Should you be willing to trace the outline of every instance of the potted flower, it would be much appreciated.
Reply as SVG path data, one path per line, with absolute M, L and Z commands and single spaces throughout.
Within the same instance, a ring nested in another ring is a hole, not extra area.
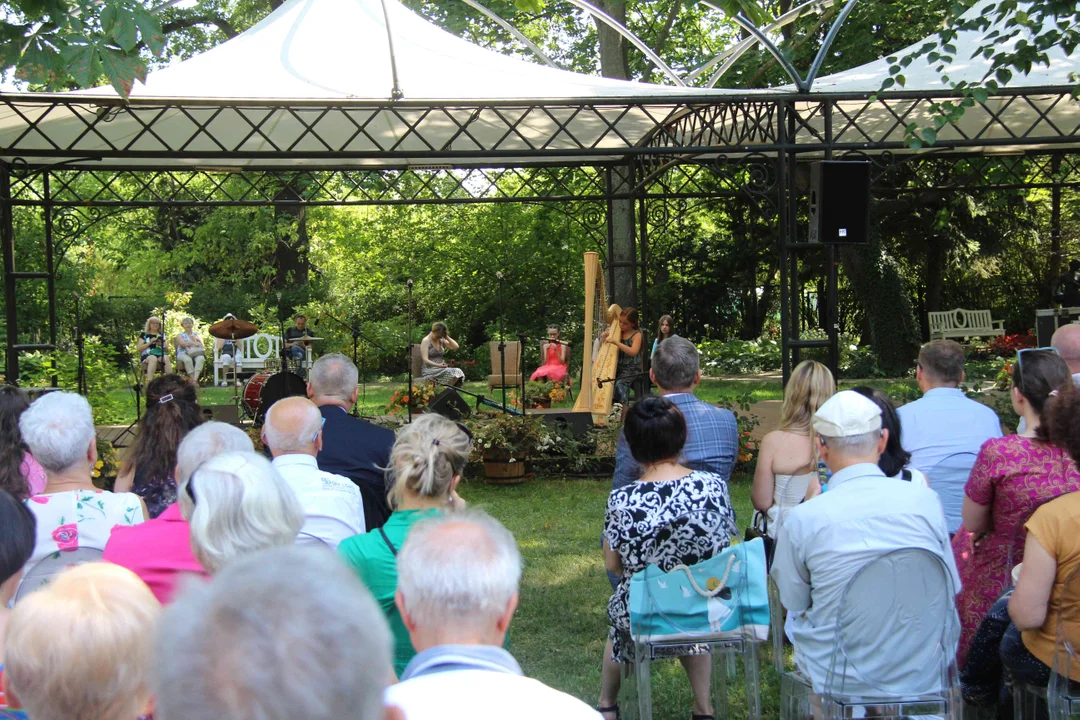
M 521 417 L 504 414 L 491 419 L 476 420 L 472 423 L 474 455 L 484 463 L 485 475 L 489 482 L 497 484 L 512 484 L 522 482 L 526 479 L 526 462 L 530 457 L 554 444 L 551 433 L 538 418 Z
M 549 408 L 554 403 L 562 402 L 566 398 L 567 388 L 566 384 L 547 381 L 529 381 L 523 390 L 527 408 Z
M 407 388 L 394 391 L 385 407 L 389 412 L 395 414 L 407 411 L 411 405 L 413 411 L 417 412 L 425 408 L 436 395 L 436 387 L 434 383 L 427 383 L 413 386 L 411 396 Z

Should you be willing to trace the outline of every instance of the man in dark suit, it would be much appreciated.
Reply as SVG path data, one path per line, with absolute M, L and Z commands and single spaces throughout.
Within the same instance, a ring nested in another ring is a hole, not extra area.
M 349 415 L 349 411 L 355 404 L 358 393 L 358 372 L 356 366 L 344 355 L 335 353 L 321 357 L 312 365 L 307 386 L 308 397 L 317 405 L 324 419 L 322 449 L 317 456 L 318 467 L 323 471 L 348 477 L 358 486 L 363 497 L 366 526 L 369 531 L 382 526 L 390 514 L 383 469 L 388 466 L 390 454 L 396 435 L 390 430 Z

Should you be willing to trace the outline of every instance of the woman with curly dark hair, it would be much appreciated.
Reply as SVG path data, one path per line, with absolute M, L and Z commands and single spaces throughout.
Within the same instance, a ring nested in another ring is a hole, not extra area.
M 18 499 L 25 499 L 40 492 L 44 489 L 46 481 L 45 471 L 32 455 L 23 440 L 19 427 L 19 418 L 30 405 L 29 399 L 23 391 L 13 386 L 0 385 L 0 488 Z
M 145 500 L 151 518 L 155 518 L 176 500 L 176 481 L 174 475 L 178 447 L 187 433 L 202 422 L 195 385 L 175 373 L 153 379 L 146 388 L 146 411 L 140 422 L 135 447 L 126 459 L 116 482 L 114 492 L 133 492 Z

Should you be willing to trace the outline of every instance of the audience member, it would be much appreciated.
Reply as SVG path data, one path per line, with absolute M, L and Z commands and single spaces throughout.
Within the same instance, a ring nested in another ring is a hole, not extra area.
M 1021 350 L 1014 365 L 1011 397 L 1014 410 L 1026 420 L 1026 432 L 989 440 L 983 445 L 965 488 L 962 526 L 953 539 L 953 548 L 962 579 L 962 588 L 957 599 L 962 627 L 957 664 L 963 669 L 971 642 L 983 618 L 1011 581 L 1011 566 L 1024 560 L 1024 525 L 1038 506 L 1062 494 L 1080 490 L 1080 472 L 1065 450 L 1049 442 L 1041 419 L 1051 394 L 1070 382 L 1070 373 L 1065 363 L 1054 351 Z
M 325 421 L 323 429 L 323 445 L 317 457 L 319 468 L 324 471 L 347 477 L 359 487 L 363 498 L 366 529 L 371 530 L 383 526 L 390 514 L 383 470 L 390 464 L 390 452 L 395 440 L 393 431 L 367 422 L 349 414 L 358 396 L 358 372 L 356 366 L 343 355 L 335 353 L 320 357 L 312 366 L 307 387 L 308 397 L 317 405 Z
M 813 417 L 820 455 L 833 474 L 826 493 L 790 510 L 777 544 L 771 573 L 778 586 L 782 603 L 789 613 L 789 626 L 797 667 L 810 678 L 815 693 L 822 693 L 835 647 L 838 614 L 848 582 L 868 563 L 895 549 L 922 548 L 940 556 L 948 569 L 953 590 L 959 586 L 943 512 L 932 491 L 916 483 L 886 477 L 878 463 L 888 440 L 877 404 L 855 392 L 843 390 L 825 402 Z M 861 643 L 874 652 L 860 654 L 867 660 L 859 669 L 863 677 L 881 679 L 883 689 L 898 692 L 920 692 L 935 686 L 938 668 L 924 658 L 889 651 L 891 644 L 903 638 L 873 636 L 847 639 L 853 646 Z M 855 695 L 876 693 L 855 675 L 843 677 L 845 692 Z M 946 653 L 953 654 L 956 639 Z
M 234 561 L 209 583 L 189 583 L 165 612 L 157 630 L 153 682 L 157 697 L 156 720 L 214 719 L 219 720 L 260 720 L 270 718 L 303 718 L 307 720 L 405 720 L 399 709 L 383 705 L 383 692 L 390 680 L 391 634 L 371 595 L 332 554 L 314 549 L 292 547 L 264 550 Z
M 235 557 L 262 549 L 293 544 L 304 522 L 303 510 L 293 491 L 266 459 L 255 452 L 227 452 L 216 456 L 198 466 L 188 479 L 179 500 L 182 516 L 190 524 L 191 542 L 194 555 L 209 574 L 215 574 Z
M 54 392 L 37 399 L 20 417 L 20 430 L 25 441 L 46 472 L 47 482 L 43 493 L 31 497 L 27 504 L 37 519 L 37 542 L 30 564 L 59 551 L 86 547 L 103 549 L 114 527 L 135 525 L 146 520 L 146 506 L 140 497 L 132 493 L 102 491 L 92 484 L 92 471 L 97 458 L 96 438 L 90 405 L 82 396 L 72 393 Z
M 1001 425 L 998 416 L 991 408 L 968 398 L 958 386 L 964 377 L 964 350 L 958 343 L 950 340 L 934 340 L 922 346 L 917 363 L 916 378 L 923 395 L 920 399 L 899 407 L 898 413 L 903 429 L 902 448 L 911 454 L 910 465 L 926 473 L 931 486 L 941 499 L 950 533 L 955 533 L 960 526 L 964 477 L 953 473 L 942 473 L 935 478 L 934 467 L 947 457 L 960 453 L 977 454 L 986 440 L 1001 437 Z
M 387 472 L 390 485 L 390 501 L 395 510 L 383 527 L 345 540 L 339 547 L 340 555 L 371 591 L 386 616 L 395 639 L 394 668 L 399 675 L 415 654 L 409 634 L 395 605 L 394 598 L 397 587 L 397 555 L 412 527 L 419 521 L 451 509 L 461 510 L 465 504 L 455 492 L 471 450 L 471 439 L 457 424 L 439 415 L 424 414 L 399 430 L 391 454 Z
M 128 568 L 143 580 L 162 604 L 170 602 L 181 579 L 187 575 L 207 576 L 206 572 L 192 552 L 190 524 L 182 517 L 179 503 L 173 503 L 158 518 L 132 527 L 118 527 L 114 529 L 106 545 L 103 559 Z M 197 427 L 185 436 L 178 449 L 175 473 L 179 494 L 184 494 L 187 483 L 196 467 L 213 457 L 228 452 L 253 452 L 252 440 L 240 429 L 221 422 L 211 421 Z
M 4 682 L 10 704 L 24 708 L 32 720 L 133 720 L 151 710 L 150 671 L 153 635 L 162 608 L 147 587 L 132 572 L 110 563 L 90 563 L 64 570 L 44 588 L 19 601 L 9 620 L 5 642 L 5 667 Z
M 908 481 L 928 487 L 928 481 L 924 473 L 918 469 L 909 466 L 911 456 L 902 446 L 902 427 L 898 413 L 890 398 L 880 390 L 866 386 L 860 386 L 852 389 L 875 402 L 881 412 L 883 428 L 887 435 L 887 442 L 878 463 L 886 477 Z
M 8 385 L 0 385 L 0 488 L 21 499 L 41 493 L 45 487 L 46 479 L 45 471 L 33 456 L 24 442 L 19 427 L 19 419 L 30 404 L 29 399 L 23 391 L 16 387 Z
M 140 421 L 134 449 L 127 457 L 114 486 L 117 492 L 133 492 L 145 500 L 151 518 L 156 518 L 177 500 L 177 483 L 174 474 L 177 450 L 185 435 L 201 423 L 201 411 L 198 404 L 196 386 L 179 375 L 169 374 L 154 379 L 146 387 L 146 410 Z
M 812 416 L 823 403 L 836 392 L 835 381 L 829 369 L 817 361 L 807 360 L 796 366 L 785 389 L 779 425 L 762 439 L 751 491 L 751 500 L 756 510 L 767 513 L 767 535 L 775 538 L 789 510 L 803 501 L 816 483 L 818 474 L 817 442 L 811 422 Z
M 607 571 L 621 578 L 607 606 L 611 627 L 603 654 L 602 685 L 598 710 L 610 718 L 618 718 L 617 700 L 621 681 L 620 664 L 632 660 L 633 645 L 629 641 L 629 588 L 631 576 L 653 563 L 666 572 L 681 564 L 689 566 L 709 558 L 726 548 L 737 528 L 725 478 L 718 473 L 685 467 L 680 461 L 688 435 L 687 422 L 676 403 L 665 397 L 649 396 L 629 408 L 623 435 L 636 462 L 644 469 L 638 481 L 611 491 L 605 514 L 603 552 Z M 689 677 L 694 697 L 694 715 L 712 716 L 709 655 L 691 654 L 691 648 L 667 649 L 679 656 Z M 671 338 L 658 347 L 658 359 L 677 347 L 679 338 Z M 655 539 L 663 529 L 679 541 L 656 546 Z
M 1013 681 L 1047 687 L 1053 662 L 1059 620 L 1067 640 L 1075 647 L 1080 643 L 1080 620 L 1076 613 L 1076 605 L 1080 597 L 1080 576 L 1076 572 L 1080 565 L 1080 493 L 1072 492 L 1051 501 L 1037 509 L 1028 522 L 1024 556 L 1015 590 L 1008 602 L 1008 613 L 1012 620 L 1000 644 L 1000 657 Z M 1073 458 L 1080 457 L 1080 391 L 1066 383 L 1044 410 L 1045 430 L 1048 441 L 1062 444 Z M 1070 669 L 1073 693 L 1077 692 L 1080 672 L 1074 667 Z
M 701 401 L 693 393 L 701 377 L 698 350 L 690 341 L 675 335 L 659 345 L 652 360 L 650 376 L 661 394 L 677 406 L 685 419 L 688 435 L 679 461 L 688 468 L 717 474 L 727 481 L 733 469 L 739 446 L 737 424 L 732 412 Z M 642 467 L 634 458 L 624 433 L 621 433 L 617 445 L 613 489 L 628 486 L 641 477 Z
M 501 720 L 509 715 L 521 718 L 545 719 L 598 718 L 597 712 L 575 698 L 526 677 L 513 656 L 502 647 L 517 604 L 522 560 L 513 536 L 504 526 L 484 513 L 470 512 L 439 516 L 419 522 L 407 538 L 398 555 L 398 589 L 394 600 L 417 653 L 402 673 L 399 684 L 387 688 L 386 701 L 401 708 L 409 720 Z
M 2 677 L 4 669 L 3 647 L 5 634 L 10 617 L 9 604 L 12 600 L 20 581 L 26 563 L 32 554 L 35 544 L 36 520 L 25 504 L 5 491 L 0 490 L 0 717 L 6 717 L 4 713 L 8 708 L 7 700 L 3 693 Z
M 347 478 L 320 470 L 316 458 L 323 445 L 323 428 L 325 421 L 316 405 L 305 397 L 290 397 L 276 402 L 267 412 L 262 432 L 263 441 L 273 455 L 272 464 L 292 489 L 304 509 L 306 517 L 302 532 L 336 548 L 341 541 L 365 531 L 363 502 L 358 487 Z
M 1073 383 L 1080 387 L 1080 325 L 1070 324 L 1063 325 L 1056 330 L 1051 339 L 1051 347 L 1055 348 L 1067 365 L 1072 376 Z M 1023 433 L 1026 429 L 1026 419 L 1021 416 L 1016 432 Z

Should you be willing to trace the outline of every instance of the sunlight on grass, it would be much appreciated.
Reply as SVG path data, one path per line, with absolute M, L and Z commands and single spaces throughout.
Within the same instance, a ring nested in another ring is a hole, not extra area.
M 467 482 L 462 493 L 471 506 L 483 509 L 501 520 L 516 535 L 526 563 L 522 584 L 520 605 L 511 629 L 511 650 L 527 674 L 595 705 L 599 691 L 601 654 L 608 627 L 606 609 L 611 590 L 605 574 L 599 547 L 605 505 L 610 486 L 608 477 L 589 480 L 538 479 L 520 486 L 490 486 L 476 480 Z M 654 662 L 653 691 L 656 720 L 685 720 L 690 714 L 691 696 L 684 672 L 675 661 Z M 765 718 L 779 717 L 779 684 L 772 668 L 768 646 L 759 648 L 762 704 Z M 730 487 L 740 526 L 745 528 L 751 520 L 750 477 L 737 475 Z M 729 713 L 732 718 L 745 717 L 745 691 L 741 672 L 729 684 Z

